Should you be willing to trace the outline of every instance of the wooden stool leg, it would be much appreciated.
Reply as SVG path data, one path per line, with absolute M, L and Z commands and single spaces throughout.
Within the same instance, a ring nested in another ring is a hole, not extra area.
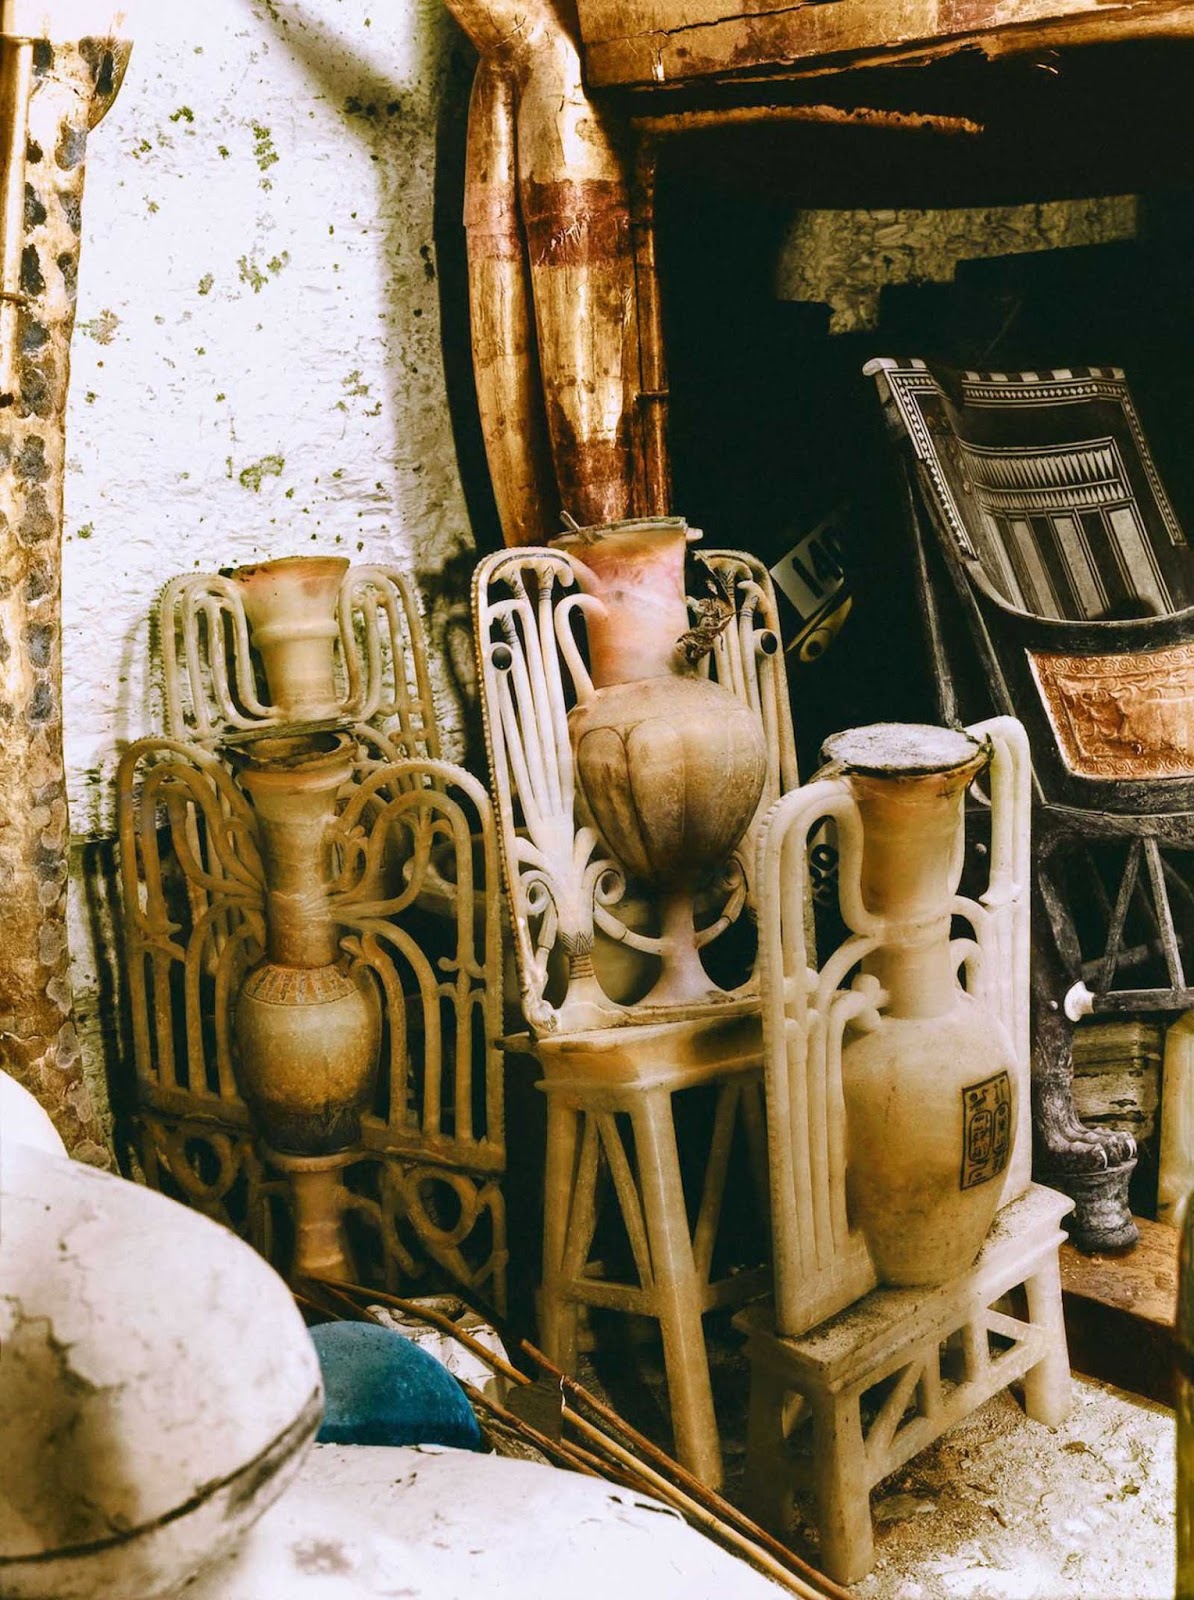
M 721 1453 L 713 1405 L 702 1318 L 701 1288 L 689 1227 L 677 1149 L 671 1095 L 663 1090 L 645 1094 L 631 1112 L 653 1281 L 651 1291 L 661 1328 L 676 1452 L 681 1462 L 708 1486 L 719 1487 L 722 1479 Z
M 1071 1380 L 1065 1332 L 1057 1255 L 1053 1253 L 1042 1269 L 1026 1281 L 1029 1320 L 1044 1330 L 1048 1343 L 1047 1353 L 1039 1363 L 1024 1375 L 1024 1409 L 1030 1417 L 1049 1426 L 1058 1426 L 1069 1414 L 1071 1403 Z
M 578 1134 L 581 1118 L 578 1109 L 558 1094 L 548 1093 L 542 1280 L 539 1302 L 539 1334 L 545 1354 L 568 1374 L 575 1370 L 577 1335 L 577 1303 L 568 1292 L 565 1269 L 565 1257 L 571 1217 L 582 1199 L 576 1192 Z M 587 1196 L 584 1201 L 591 1206 L 595 1197 Z
M 820 1535 L 822 1568 L 835 1582 L 845 1585 L 857 1582 L 870 1571 L 874 1561 L 873 1536 L 858 1396 L 817 1396 L 814 1400 L 814 1471 L 818 1529 Z

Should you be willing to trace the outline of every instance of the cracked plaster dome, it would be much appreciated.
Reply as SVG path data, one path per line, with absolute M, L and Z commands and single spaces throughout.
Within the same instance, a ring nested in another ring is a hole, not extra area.
M 10 1134 L 0 1147 L 0 1600 L 160 1600 L 223 1553 L 287 1485 L 319 1423 L 323 1395 L 315 1350 L 285 1284 L 257 1254 L 219 1225 L 143 1187 L 25 1145 Z

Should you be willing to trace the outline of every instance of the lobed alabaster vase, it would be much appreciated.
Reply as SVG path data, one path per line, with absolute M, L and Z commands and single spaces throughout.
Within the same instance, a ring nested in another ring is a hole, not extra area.
M 645 1001 L 650 1005 L 674 1005 L 706 1000 L 717 991 L 701 964 L 693 914 L 695 893 L 738 846 L 759 804 L 766 775 L 766 751 L 758 719 L 730 692 L 700 673 L 683 577 L 689 529 L 682 518 L 652 518 L 577 531 L 554 542 L 571 557 L 583 592 L 591 684 L 580 684 L 580 698 L 569 717 L 578 793 L 619 864 L 658 895 L 662 941 L 660 975 Z

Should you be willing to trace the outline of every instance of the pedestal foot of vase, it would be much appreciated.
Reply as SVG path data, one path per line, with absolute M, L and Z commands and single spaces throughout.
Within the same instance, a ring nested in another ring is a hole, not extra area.
M 358 1281 L 352 1254 L 344 1230 L 346 1192 L 342 1180 L 343 1169 L 360 1155 L 353 1149 L 322 1156 L 303 1156 L 280 1153 L 267 1148 L 263 1151 L 270 1164 L 284 1173 L 291 1187 L 295 1233 L 292 1277 L 348 1282 Z

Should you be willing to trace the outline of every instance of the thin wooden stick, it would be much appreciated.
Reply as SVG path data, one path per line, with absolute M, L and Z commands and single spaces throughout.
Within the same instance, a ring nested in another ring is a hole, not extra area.
M 784 1560 L 778 1559 L 751 1534 L 744 1533 L 658 1472 L 646 1465 L 629 1451 L 576 1413 L 565 1410 L 565 1416 L 583 1435 L 590 1438 L 617 1461 L 630 1465 L 645 1488 L 704 1530 L 801 1600 L 849 1599 L 844 1592 L 834 1587 L 816 1587 L 790 1565 L 796 1558 L 786 1551 Z M 825 1580 L 807 1568 L 814 1579 Z
M 622 1435 L 632 1448 L 628 1448 L 565 1404 L 561 1420 L 611 1459 L 609 1466 L 627 1486 L 656 1494 L 694 1523 L 804 1600 L 850 1600 L 847 1592 L 829 1580 L 724 1499 L 691 1476 L 683 1467 L 575 1380 L 567 1376 L 530 1342 L 522 1339 L 519 1347 L 539 1368 L 561 1386 L 561 1394 L 575 1398 Z M 533 1380 L 458 1327 L 449 1317 L 411 1301 L 356 1285 L 333 1285 L 320 1284 L 353 1306 L 349 1293 L 367 1297 L 446 1332 L 495 1371 L 518 1385 L 530 1385 Z M 513 1426 L 516 1432 L 531 1426 L 518 1420 Z M 571 1445 L 592 1462 L 596 1459 L 577 1445 Z M 649 1467 L 643 1457 L 656 1464 Z
M 522 1385 L 530 1384 L 534 1381 L 496 1353 L 482 1344 L 457 1325 L 450 1317 L 432 1309 L 382 1291 L 357 1285 L 341 1284 L 331 1285 L 325 1280 L 306 1280 L 347 1294 L 355 1294 L 379 1304 L 400 1311 L 418 1321 L 431 1325 L 455 1338 L 461 1345 L 509 1380 Z
M 977 136 L 985 131 L 985 125 L 966 117 L 862 107 L 842 107 L 830 104 L 777 105 L 773 104 L 714 107 L 632 117 L 631 126 L 635 133 L 657 138 L 727 126 L 790 122 L 933 133 L 949 136 Z
M 695 1478 L 679 1463 L 578 1382 L 565 1374 L 528 1340 L 521 1340 L 520 1349 L 560 1385 L 563 1393 L 574 1398 L 624 1437 L 634 1451 L 672 1477 L 681 1491 L 705 1505 L 716 1515 L 730 1520 L 777 1559 L 790 1565 L 798 1576 L 822 1586 L 817 1592 L 834 1600 L 849 1600 L 848 1593 L 799 1557 L 729 1502 Z

